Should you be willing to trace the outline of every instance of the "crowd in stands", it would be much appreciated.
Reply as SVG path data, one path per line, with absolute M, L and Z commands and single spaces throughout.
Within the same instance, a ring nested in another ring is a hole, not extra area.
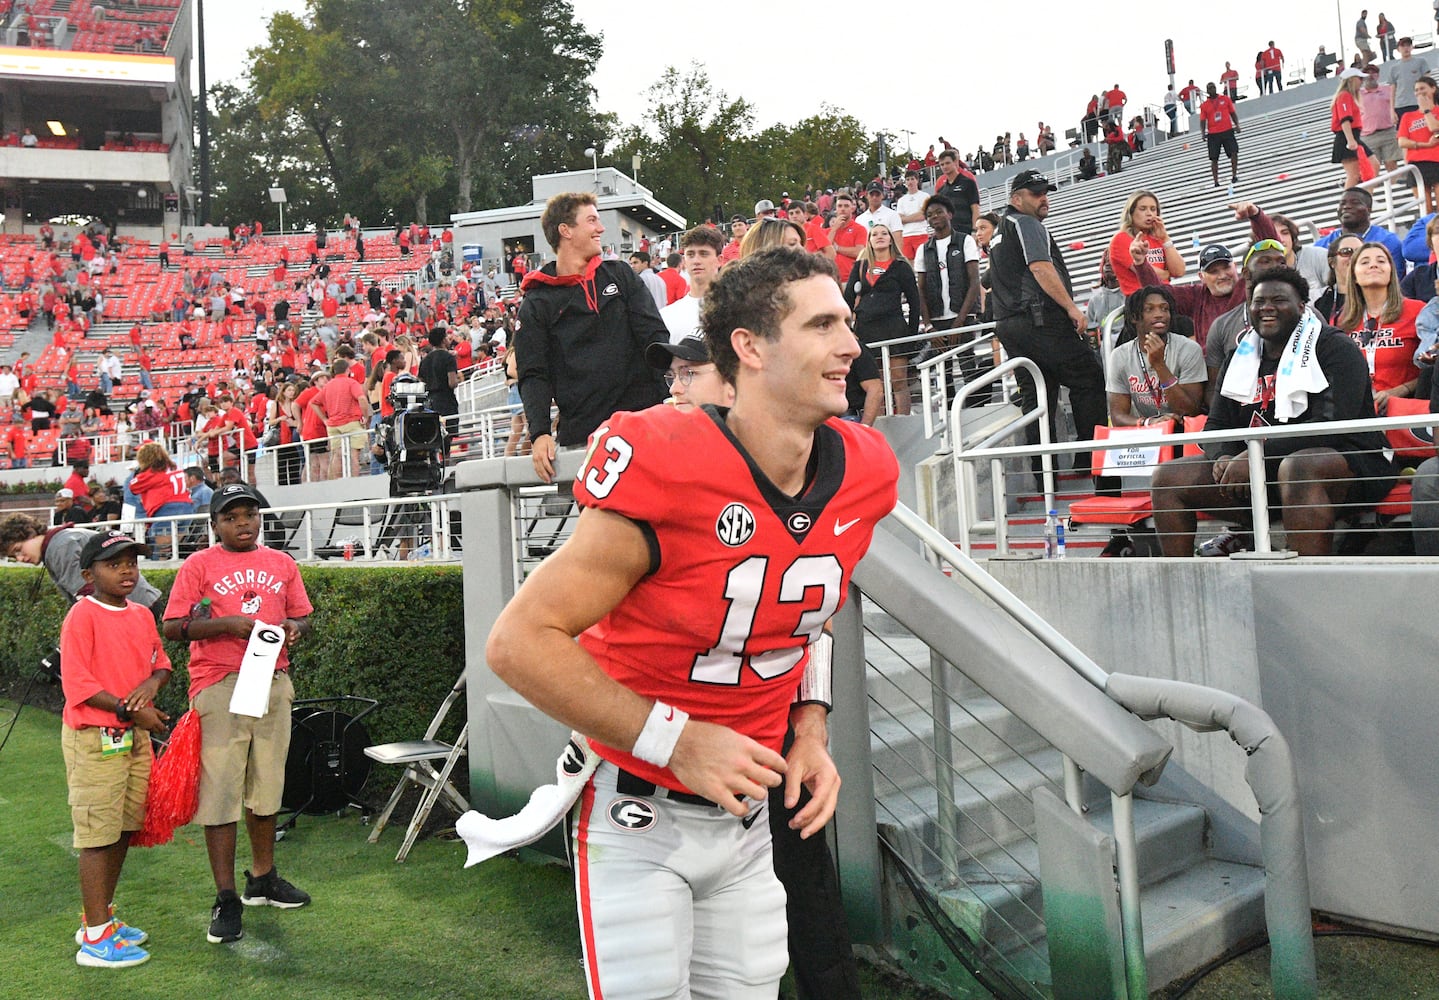
M 146 460 L 144 449 L 153 444 L 200 475 L 252 479 L 257 448 L 276 447 L 281 484 L 384 471 L 378 456 L 358 455 L 350 462 L 328 454 L 332 432 L 317 401 L 327 381 L 343 382 L 366 401 L 365 433 L 391 411 L 386 399 L 394 377 L 422 372 L 428 354 L 443 351 L 457 372 L 498 365 L 513 330 L 515 304 L 504 300 L 495 268 L 450 272 L 447 235 L 415 224 L 368 240 L 353 219 L 342 232 L 265 237 L 260 222 L 235 225 L 223 239 L 206 242 L 174 235 L 156 245 L 113 237 L 99 224 L 59 238 L 47 223 L 34 237 L 0 237 L 0 301 L 13 316 L 8 334 L 43 323 L 53 339 L 37 359 L 26 352 L 0 368 L 0 466 L 19 468 L 58 463 L 83 470 L 92 462 Z M 96 491 L 125 485 L 75 483 L 64 507 L 69 521 L 94 516 Z M 149 516 L 168 503 L 185 503 L 178 486 L 172 498 L 139 498 Z
M 18 30 L 18 43 L 33 48 L 68 48 L 74 51 L 156 54 L 164 52 L 182 0 L 72 0 L 0 0 L 0 28 L 13 24 Z

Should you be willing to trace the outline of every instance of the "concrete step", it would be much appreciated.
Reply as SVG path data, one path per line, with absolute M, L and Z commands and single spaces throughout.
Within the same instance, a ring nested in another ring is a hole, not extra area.
M 1264 931 L 1264 873 L 1262 868 L 1214 860 L 1206 860 L 1142 891 L 1141 902 L 1150 990 L 1156 990 L 1188 974 L 1237 944 Z
M 1032 795 L 1034 787 L 1048 782 L 1058 793 L 1062 786 L 1062 758 L 1057 750 L 1043 749 L 1024 758 L 1013 757 L 955 776 L 953 797 L 958 813 L 957 841 L 959 854 L 981 853 L 1031 837 L 1034 826 Z M 918 870 L 929 877 L 939 874 L 940 840 L 938 793 L 932 782 L 907 788 L 886 775 L 875 773 L 875 785 L 880 832 Z M 956 850 L 946 843 L 944 851 Z
M 1037 843 L 1025 838 L 1003 849 L 990 850 L 960 865 L 952 887 L 939 891 L 940 902 L 951 919 L 1005 953 L 1042 937 L 1042 897 Z M 1142 886 L 1156 885 L 1204 861 L 1205 811 L 1198 806 L 1135 800 L 1135 826 Z M 1112 814 L 1106 802 L 1093 807 L 1087 817 L 1097 827 L 1112 835 Z
M 1027 754 L 1041 750 L 1047 745 L 1044 739 L 993 699 L 978 695 L 951 706 L 952 759 L 955 768 L 963 772 L 1014 757 L 1016 753 Z M 932 716 L 926 701 L 900 712 L 881 711 L 877 706 L 871 706 L 872 760 L 874 768 L 898 787 L 907 788 L 933 780 L 935 769 Z

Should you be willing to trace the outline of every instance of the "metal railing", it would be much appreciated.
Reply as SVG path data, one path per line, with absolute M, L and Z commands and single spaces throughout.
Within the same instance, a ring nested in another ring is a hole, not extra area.
M 1415 190 L 1420 190 L 1425 186 L 1418 168 L 1412 165 L 1404 165 L 1393 170 L 1380 173 L 1370 180 L 1362 182 L 1356 186 L 1371 192 L 1382 191 L 1382 209 L 1377 204 L 1371 218 L 1371 225 L 1389 228 L 1391 223 L 1399 220 L 1399 210 L 1396 206 L 1393 187 L 1396 182 L 1404 182 L 1405 187 Z
M 975 520 L 971 507 L 959 503 L 959 547 L 970 553 L 975 531 L 993 530 L 997 555 L 1009 554 L 1008 535 L 1003 514 L 1007 500 L 1003 462 L 1008 459 L 1040 457 L 1051 462 L 1056 454 L 1093 451 L 1142 453 L 1157 449 L 1181 450 L 1186 445 L 1204 446 L 1216 442 L 1242 442 L 1249 466 L 1249 503 L 1232 511 L 1238 517 L 1252 523 L 1254 551 L 1260 554 L 1272 553 L 1268 482 L 1264 458 L 1266 441 L 1308 437 L 1342 435 L 1439 426 L 1439 414 L 1374 418 L 1183 433 L 1163 433 L 1156 429 L 1135 428 L 1106 439 L 1042 443 L 1038 445 L 996 446 L 996 442 L 1011 436 L 1025 427 L 1027 414 L 1007 422 L 976 447 L 964 450 L 959 432 L 955 432 L 956 481 L 960 488 L 973 475 L 965 469 L 981 462 L 990 462 L 997 514 L 994 522 Z M 1123 471 L 1125 475 L 1152 475 L 1155 465 L 1147 457 Z M 1341 517 L 1352 512 L 1359 504 L 1336 505 Z M 1045 510 L 1053 509 L 1052 493 L 1046 488 Z M 962 414 L 958 406 L 951 409 L 957 427 Z
M 442 562 L 458 560 L 458 496 L 454 494 L 433 495 L 364 499 L 322 503 L 274 506 L 263 508 L 262 544 L 290 553 L 297 561 L 338 560 L 375 560 L 387 557 L 396 560 Z M 115 526 L 141 541 L 154 541 L 150 559 L 179 561 L 192 552 L 215 544 L 216 538 L 207 513 L 190 513 L 75 526 L 85 528 Z M 325 530 L 325 541 L 317 543 L 317 533 Z

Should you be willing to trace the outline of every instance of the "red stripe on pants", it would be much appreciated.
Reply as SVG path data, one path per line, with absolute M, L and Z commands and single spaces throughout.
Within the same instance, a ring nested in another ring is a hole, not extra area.
M 604 1000 L 599 978 L 598 959 L 595 949 L 593 915 L 590 903 L 590 887 L 588 867 L 588 829 L 595 799 L 593 777 L 584 787 L 580 816 L 576 828 L 575 860 L 580 929 L 591 1000 Z

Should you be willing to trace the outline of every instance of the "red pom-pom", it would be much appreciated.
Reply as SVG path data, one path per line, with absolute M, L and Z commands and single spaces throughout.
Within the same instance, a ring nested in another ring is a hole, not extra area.
M 1275 178 L 1279 181 L 1284 181 L 1288 180 L 1289 175 L 1287 173 L 1283 173 L 1279 175 Z
M 192 708 L 184 713 L 174 726 L 166 749 L 155 761 L 149 785 L 145 820 L 141 830 L 132 835 L 131 845 L 142 847 L 155 846 L 171 842 L 175 829 L 191 822 L 198 807 L 198 784 L 200 773 L 201 728 L 198 716 Z
M 1073 251 L 1079 251 L 1085 248 L 1085 241 L 1074 241 L 1068 247 Z

